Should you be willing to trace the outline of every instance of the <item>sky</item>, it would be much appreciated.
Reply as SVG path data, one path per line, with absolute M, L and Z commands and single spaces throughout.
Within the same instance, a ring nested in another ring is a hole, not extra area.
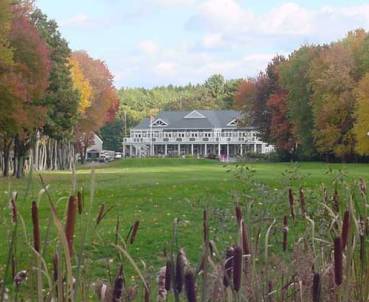
M 148 88 L 170 84 L 180 85 L 201 83 L 214 74 L 221 73 L 227 79 L 253 77 L 265 68 L 269 60 L 277 54 L 287 55 L 303 44 L 327 43 L 343 38 L 348 31 L 358 28 L 369 30 L 369 1 L 351 0 L 329 0 L 325 1 L 313 0 L 303 1 L 255 0 L 65 0 L 61 1 L 37 0 L 36 5 L 51 18 L 58 22 L 62 34 L 69 42 L 70 47 L 74 50 L 85 50 L 93 57 L 105 61 L 114 76 L 116 87 L 143 87 Z

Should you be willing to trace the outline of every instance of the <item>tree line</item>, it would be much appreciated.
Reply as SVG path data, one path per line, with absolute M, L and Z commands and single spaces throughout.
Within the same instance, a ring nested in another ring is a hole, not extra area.
M 80 152 L 83 159 L 93 132 L 97 131 L 106 123 L 113 120 L 119 106 L 119 100 L 117 92 L 113 85 L 113 78 L 104 61 L 91 58 L 85 51 L 72 52 L 67 42 L 62 36 L 55 21 L 50 19 L 30 1 L 24 0 L 20 1 L 2 0 L 0 4 L 0 150 L 1 157 L 0 166 L 5 177 L 11 172 L 18 177 L 22 176 L 24 169 L 32 165 L 36 169 L 62 169 L 71 168 L 75 159 L 75 151 Z
M 316 159 L 350 161 L 357 160 L 369 154 L 369 35 L 363 28 L 348 33 L 346 37 L 341 40 L 326 45 L 304 45 L 292 53 L 288 57 L 280 56 L 274 57 L 268 65 L 265 71 L 260 73 L 256 78 L 252 78 L 242 81 L 235 96 L 235 106 L 244 112 L 243 123 L 257 127 L 263 140 L 275 145 L 280 156 L 284 159 L 296 159 L 305 160 Z

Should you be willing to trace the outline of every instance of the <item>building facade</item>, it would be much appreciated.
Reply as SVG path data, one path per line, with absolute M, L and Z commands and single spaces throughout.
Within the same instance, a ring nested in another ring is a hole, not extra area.
M 240 112 L 231 110 L 195 110 L 193 111 L 165 111 L 160 113 L 156 118 L 146 119 L 130 131 L 130 136 L 125 138 L 123 142 L 123 156 L 139 157 L 150 156 L 178 156 L 189 155 L 203 157 L 210 157 L 229 158 L 241 156 L 247 152 L 261 153 L 264 154 L 274 151 L 274 147 L 263 142 L 258 138 L 256 129 L 249 127 L 238 127 L 238 121 L 240 117 Z

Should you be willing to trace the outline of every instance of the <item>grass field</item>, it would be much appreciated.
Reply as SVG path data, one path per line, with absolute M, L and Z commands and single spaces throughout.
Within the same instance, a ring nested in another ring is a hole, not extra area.
M 180 220 L 178 242 L 179 246 L 184 245 L 190 259 L 198 259 L 202 239 L 201 228 L 203 207 L 213 208 L 211 224 L 212 237 L 216 237 L 226 245 L 233 240 L 231 235 L 235 228 L 225 220 L 232 214 L 235 198 L 239 192 L 247 188 L 244 183 L 236 178 L 232 171 L 236 165 L 224 165 L 216 161 L 181 159 L 134 159 L 119 161 L 96 167 L 96 193 L 93 203 L 94 216 L 97 215 L 100 204 L 114 207 L 93 234 L 93 243 L 88 247 L 94 261 L 90 263 L 97 276 L 105 274 L 107 260 L 115 254 L 115 249 L 111 244 L 114 240 L 114 232 L 117 216 L 121 219 L 121 233 L 124 238 L 131 224 L 136 220 L 141 221 L 136 243 L 130 247 L 130 253 L 137 259 L 142 259 L 150 266 L 158 267 L 164 263 L 160 256 L 161 252 L 172 238 L 172 222 L 177 216 Z M 255 163 L 247 165 L 255 170 L 254 179 L 278 190 L 279 194 L 285 194 L 286 183 L 293 183 L 296 176 L 301 178 L 297 181 L 306 188 L 319 186 L 323 182 L 329 183 L 337 171 L 342 170 L 348 180 L 363 177 L 369 180 L 369 164 L 338 164 L 310 163 L 297 164 L 281 163 Z M 7 207 L 9 191 L 19 191 L 18 206 L 26 225 L 30 225 L 30 201 L 37 198 L 41 187 L 38 174 L 33 174 L 32 179 L 28 177 L 20 180 L 0 178 L 0 187 L 3 215 L 0 219 L 2 226 L 9 222 L 10 211 Z M 62 218 L 66 199 L 72 188 L 71 172 L 44 172 L 42 175 L 49 188 L 53 200 L 58 201 L 59 214 Z M 88 192 L 91 186 L 91 170 L 87 168 L 80 168 L 77 173 L 77 186 Z M 45 195 L 40 203 L 42 232 L 45 233 L 50 210 Z M 0 225 L 0 240 L 6 240 L 8 235 Z M 3 263 L 7 253 L 7 249 L 0 249 L 0 259 Z M 51 240 L 49 250 L 54 247 Z M 330 168 L 334 172 L 327 172 Z

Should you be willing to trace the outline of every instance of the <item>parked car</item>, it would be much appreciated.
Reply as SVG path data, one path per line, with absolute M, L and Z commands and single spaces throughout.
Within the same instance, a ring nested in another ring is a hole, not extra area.
M 121 159 L 122 157 L 122 153 L 120 152 L 116 152 L 115 155 L 115 157 L 113 158 L 117 159 Z

